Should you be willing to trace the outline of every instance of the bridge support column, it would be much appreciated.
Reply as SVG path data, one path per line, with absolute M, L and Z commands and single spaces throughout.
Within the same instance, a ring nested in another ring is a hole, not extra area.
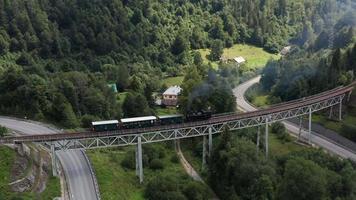
M 208 143 L 208 152 L 209 158 L 211 156 L 212 152 L 212 127 L 209 127 Z
M 269 126 L 268 119 L 266 119 L 265 134 L 265 149 L 266 159 L 268 159 L 269 149 L 269 139 L 268 137 L 269 135 L 268 124 Z
M 207 139 L 205 135 L 203 137 L 203 144 L 202 159 L 202 168 L 204 171 L 206 164 L 206 157 L 207 151 L 206 153 L 207 149 L 206 151 L 207 141 Z
M 178 147 L 177 144 L 178 146 L 177 141 L 178 141 L 177 136 L 177 130 L 174 130 L 175 140 L 174 141 L 174 145 L 175 151 L 179 150 L 176 148 Z
M 51 144 L 51 154 L 52 168 L 52 172 L 53 176 L 57 177 L 58 175 L 57 167 L 57 163 L 55 149 L 55 144 L 53 144 L 55 143 Z
M 312 119 L 312 115 L 311 106 L 309 109 L 309 119 L 308 130 L 309 128 L 308 133 L 308 143 L 311 144 L 311 136 L 312 132 L 311 128 L 312 124 L 311 125 Z
M 299 128 L 298 137 L 298 141 L 300 141 L 302 130 L 302 128 L 303 116 L 300 116 L 299 119 Z
M 143 172 L 142 155 L 142 149 L 141 136 L 138 136 L 137 146 L 136 151 L 136 174 L 139 178 L 140 183 L 143 183 Z
M 339 105 L 339 121 L 342 121 L 342 99 Z
M 257 133 L 256 149 L 256 153 L 258 153 L 260 144 L 260 126 L 258 126 Z
M 329 115 L 329 119 L 331 119 L 333 115 L 333 106 L 330 107 Z

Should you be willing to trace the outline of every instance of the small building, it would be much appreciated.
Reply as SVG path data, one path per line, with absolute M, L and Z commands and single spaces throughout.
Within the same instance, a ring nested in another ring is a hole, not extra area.
M 280 54 L 283 56 L 287 55 L 290 51 L 291 50 L 291 46 L 287 46 L 285 47 L 281 50 Z
M 239 65 L 240 65 L 246 62 L 246 60 L 242 57 L 241 56 L 233 58 L 234 61 Z
M 115 83 L 113 84 L 108 84 L 108 87 L 115 93 L 117 93 L 118 92 L 116 84 Z
M 180 86 L 170 86 L 162 95 L 163 97 L 162 101 L 162 105 L 171 106 L 176 106 L 178 102 L 178 95 L 181 93 L 182 89 Z

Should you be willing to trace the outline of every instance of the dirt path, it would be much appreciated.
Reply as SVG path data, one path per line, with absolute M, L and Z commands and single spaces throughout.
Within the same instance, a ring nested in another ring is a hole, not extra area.
M 190 164 L 186 159 L 183 154 L 180 147 L 180 142 L 178 139 L 176 142 L 176 148 L 177 154 L 179 158 L 179 159 L 188 175 L 193 178 L 193 180 L 201 182 L 206 185 L 206 186 L 210 188 L 210 190 L 213 194 L 214 197 L 210 200 L 220 200 L 214 192 L 210 187 L 210 186 L 206 184 L 199 174 L 197 172 Z
M 178 139 L 176 142 L 176 149 L 178 157 L 184 168 L 189 175 L 191 177 L 196 181 L 198 181 L 204 183 L 203 179 L 200 176 L 190 164 L 185 158 L 181 150 L 180 146 L 180 142 Z

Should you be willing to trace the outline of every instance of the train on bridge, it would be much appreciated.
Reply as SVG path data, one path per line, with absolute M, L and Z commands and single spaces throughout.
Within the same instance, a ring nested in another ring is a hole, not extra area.
M 192 112 L 188 112 L 185 116 L 181 114 L 167 115 L 152 116 L 148 116 L 129 118 L 124 118 L 119 120 L 97 121 L 92 122 L 92 130 L 96 132 L 109 131 L 124 129 L 143 128 L 155 126 L 165 125 L 178 124 L 186 122 L 190 122 L 210 119 L 212 116 L 212 111 L 204 111 Z

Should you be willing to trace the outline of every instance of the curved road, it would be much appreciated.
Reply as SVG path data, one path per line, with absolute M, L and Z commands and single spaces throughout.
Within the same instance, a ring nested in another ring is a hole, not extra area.
M 86 161 L 85 154 L 82 150 L 74 150 L 72 151 L 65 151 L 57 152 L 57 156 L 59 159 L 63 168 L 69 187 L 70 192 L 72 200 L 94 200 L 98 199 L 95 191 L 94 181 L 94 177 L 92 177 L 89 163 Z M 18 119 L 5 117 L 0 117 L 0 125 L 4 126 L 16 132 L 27 135 L 33 135 L 46 133 L 50 133 L 55 134 L 61 132 L 61 131 L 49 126 L 39 123 L 31 121 L 26 121 Z
M 348 158 L 352 160 L 356 161 L 356 154 L 349 150 L 348 149 L 336 144 L 333 141 L 326 139 L 316 132 L 312 130 L 312 135 L 311 139 L 312 143 L 313 143 L 331 152 L 344 158 Z M 245 94 L 248 89 L 249 88 L 260 81 L 261 76 L 257 77 L 253 78 L 246 82 L 241 84 L 235 88 L 234 87 L 233 92 L 236 97 L 236 101 L 238 108 L 244 111 L 244 112 L 257 110 L 258 109 L 249 104 L 245 98 L 244 99 Z M 299 126 L 290 122 L 286 121 L 282 121 L 286 127 L 288 131 L 296 135 L 298 135 L 299 131 Z M 308 132 L 304 130 L 302 130 L 302 137 L 307 138 L 307 134 Z

